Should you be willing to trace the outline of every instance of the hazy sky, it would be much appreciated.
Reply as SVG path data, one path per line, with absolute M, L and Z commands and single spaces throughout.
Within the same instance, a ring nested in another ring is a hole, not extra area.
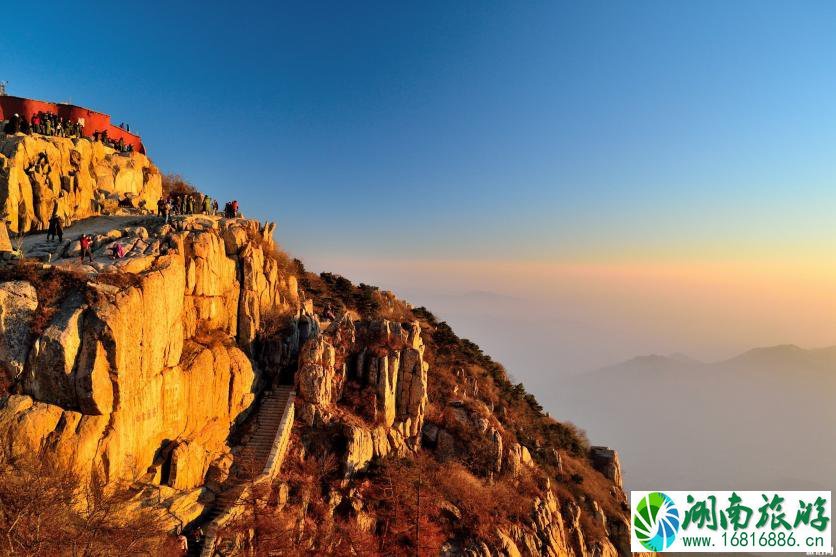
M 329 269 L 424 299 L 528 381 L 545 383 L 553 369 L 573 372 L 642 353 L 682 351 L 703 358 L 721 357 L 757 345 L 790 342 L 811 346 L 836 343 L 834 247 L 836 203 L 836 5 L 832 2 L 574 2 L 257 3 L 83 2 L 42 2 L 5 7 L 0 74 L 11 94 L 72 102 L 110 113 L 142 134 L 150 154 L 164 171 L 177 171 L 222 200 L 235 196 L 247 215 L 278 221 L 278 241 L 319 269 Z

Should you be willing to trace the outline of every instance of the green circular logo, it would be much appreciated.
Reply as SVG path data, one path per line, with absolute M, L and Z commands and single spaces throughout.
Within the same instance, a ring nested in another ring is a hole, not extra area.
M 645 548 L 651 551 L 662 551 L 668 548 L 674 541 L 680 525 L 680 518 L 678 510 L 670 497 L 660 492 L 651 492 L 641 499 L 636 506 L 633 523 L 634 530 L 639 541 Z

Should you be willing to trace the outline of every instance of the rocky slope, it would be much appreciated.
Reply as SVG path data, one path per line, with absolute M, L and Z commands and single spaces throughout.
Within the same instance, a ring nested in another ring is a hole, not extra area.
M 136 208 L 143 206 L 154 210 L 162 192 L 160 173 L 147 157 L 137 152 L 121 153 L 98 142 L 87 140 L 24 134 L 10 135 L 0 134 L 0 212 L 12 232 L 46 229 L 56 203 L 66 226 L 75 220 L 112 211 L 127 196 Z
M 0 458 L 13 464 L 32 457 L 56 462 L 86 482 L 99 478 L 112 490 L 130 487 L 138 505 L 160 511 L 168 527 L 202 525 L 241 498 L 230 498 L 232 478 L 243 478 L 244 447 L 251 441 L 264 454 L 276 454 L 265 440 L 282 438 L 282 454 L 269 462 L 282 473 L 261 492 L 236 490 L 254 496 L 221 529 L 215 521 L 207 551 L 295 554 L 612 555 L 629 553 L 627 510 L 617 453 L 604 447 L 591 447 L 574 427 L 551 420 L 522 386 L 511 384 L 503 368 L 423 308 L 413 308 L 388 293 L 329 274 L 313 275 L 273 246 L 273 225 L 211 216 L 176 217 L 170 225 L 147 215 L 95 234 L 93 263 L 81 265 L 72 227 L 64 243 L 29 242 L 37 259 L 6 262 L 0 270 L 0 378 L 6 393 L 0 400 Z M 124 160 L 84 140 L 6 138 L 0 187 L 6 208 L 19 230 L 38 228 L 53 194 L 74 219 L 103 210 L 96 200 L 110 192 L 131 192 L 150 204 L 159 193 L 156 169 L 135 154 Z M 278 409 L 264 403 L 279 384 L 295 386 L 295 420 L 278 426 Z M 52 170 L 32 179 L 22 170 L 41 149 L 47 149 Z M 113 261 L 105 255 L 116 241 L 126 246 L 127 258 Z M 79 189 L 62 189 L 72 171 Z M 263 432 L 266 423 L 287 430 Z
M 318 537 L 306 539 L 306 550 L 325 553 L 376 552 L 383 554 L 409 554 L 417 544 L 421 554 L 462 555 L 614 555 L 629 553 L 629 528 L 618 453 L 606 447 L 589 447 L 575 430 L 549 419 L 522 387 L 509 384 L 502 368 L 465 339 L 460 339 L 423 308 L 414 309 L 390 295 L 366 286 L 354 287 L 338 276 L 333 284 L 309 274 L 302 281 L 317 308 L 339 307 L 336 318 L 323 324 L 323 330 L 307 342 L 301 352 L 296 377 L 299 409 L 296 430 L 296 450 L 286 462 L 288 491 L 299 494 L 295 508 L 289 505 L 290 521 L 296 525 L 299 506 L 316 516 Z M 316 489 L 305 492 L 305 474 L 311 474 L 311 462 L 325 462 L 330 453 L 339 456 L 339 467 L 319 478 Z M 410 529 L 415 515 L 426 515 L 423 541 L 409 535 L 387 539 L 380 527 Z M 366 531 L 374 540 L 353 539 L 349 542 L 333 534 L 342 528 Z M 421 495 L 414 502 L 416 484 L 420 484 Z M 411 507 L 409 512 L 396 510 L 398 506 Z M 381 485 L 391 490 L 390 500 Z

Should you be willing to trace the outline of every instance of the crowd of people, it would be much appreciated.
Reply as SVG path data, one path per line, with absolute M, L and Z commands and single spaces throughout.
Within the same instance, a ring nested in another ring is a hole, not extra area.
M 239 208 L 237 200 L 230 201 L 225 204 L 224 213 L 225 218 L 235 218 L 239 216 Z
M 64 137 L 83 137 L 83 124 L 78 121 L 74 122 L 69 119 L 65 119 L 57 114 L 49 112 L 39 111 L 31 116 L 28 121 L 17 113 L 12 116 L 7 123 L 4 131 L 7 133 L 36 133 L 44 135 Z
M 157 204 L 158 215 L 164 217 L 167 224 L 170 217 L 174 215 L 203 214 L 210 215 L 217 215 L 219 207 L 218 201 L 205 194 L 177 193 L 173 193 L 168 196 L 159 200 Z M 235 214 L 232 216 L 237 216 L 237 201 L 234 201 L 235 207 Z M 229 216 L 228 212 L 225 209 L 225 216 Z M 231 204 L 227 202 L 227 207 Z
M 73 121 L 51 112 L 39 111 L 31 116 L 29 120 L 16 113 L 10 117 L 3 129 L 5 133 L 10 134 L 23 133 L 27 134 L 36 133 L 41 135 L 74 138 L 84 138 L 84 124 L 81 120 Z M 107 130 L 93 132 L 93 140 L 102 142 L 109 147 L 121 152 L 129 152 L 133 150 L 133 146 L 126 143 L 121 137 L 117 140 L 108 137 Z
M 215 215 L 219 214 L 219 208 L 218 201 L 205 194 L 177 192 L 162 198 L 157 202 L 158 215 L 164 218 L 167 224 L 172 215 L 183 215 L 196 214 Z M 63 242 L 63 222 L 59 214 L 59 205 L 56 200 L 51 217 L 47 234 L 47 241 L 54 241 Z M 85 233 L 79 237 L 80 259 L 83 265 L 87 259 L 92 263 L 95 259 L 92 252 L 93 246 L 93 239 L 91 235 Z M 117 241 L 110 246 L 108 255 L 112 259 L 123 259 L 126 255 L 125 246 Z M 227 218 L 237 218 L 239 214 L 239 206 L 237 200 L 226 202 L 223 215 Z
M 118 140 L 114 140 L 108 137 L 107 130 L 93 132 L 93 140 L 101 142 L 107 146 L 121 152 L 129 152 L 133 150 L 133 145 L 125 143 L 123 138 L 120 137 Z

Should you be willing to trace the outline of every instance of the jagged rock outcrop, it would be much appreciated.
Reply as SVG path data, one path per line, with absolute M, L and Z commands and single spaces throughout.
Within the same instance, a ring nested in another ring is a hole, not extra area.
M 590 448 L 590 459 L 594 467 L 606 477 L 612 481 L 620 490 L 622 487 L 622 478 L 620 461 L 617 451 L 605 446 L 594 446 Z
M 32 285 L 23 281 L 11 281 L 0 284 L 0 365 L 4 374 L 8 377 L 15 377 L 22 373 L 25 361 L 30 345 L 30 330 L 37 305 L 37 293 Z
M 520 474 L 524 467 L 533 465 L 532 457 L 528 448 L 518 443 L 513 443 L 508 447 L 505 464 L 508 469 L 513 476 L 517 476 Z
M 28 135 L 0 135 L 0 211 L 12 232 L 22 232 L 45 229 L 56 205 L 65 225 L 82 218 L 115 210 L 120 202 L 128 199 L 133 207 L 155 210 L 157 201 L 162 193 L 161 175 L 147 157 L 137 152 L 121 153 L 98 142 L 82 139 Z
M 581 522 L 582 510 L 574 501 L 567 501 L 562 507 L 548 484 L 542 497 L 534 497 L 531 514 L 523 520 L 512 525 L 499 527 L 495 530 L 492 542 L 472 539 L 463 543 L 451 540 L 442 546 L 441 555 L 451 556 L 489 556 L 500 555 L 505 557 L 522 556 L 563 557 L 574 556 L 616 557 L 621 554 L 629 554 L 629 544 L 621 552 L 608 540 L 596 540 L 590 547 L 586 542 Z M 625 539 L 629 540 L 629 529 Z
M 148 228 L 121 231 L 110 236 L 160 245 L 148 255 L 145 248 L 134 257 L 149 260 L 141 272 L 113 286 L 106 278 L 115 271 L 90 269 L 88 292 L 68 292 L 42 332 L 32 331 L 32 318 L 37 308 L 36 286 L 22 281 L 0 283 L 0 324 L 4 332 L 0 346 L 0 362 L 19 376 L 18 393 L 0 402 L 0 438 L 9 454 L 48 454 L 86 476 L 95 471 L 108 481 L 139 479 L 151 466 L 158 482 L 185 491 L 203 484 L 208 468 L 228 454 L 227 440 L 231 426 L 243 417 L 254 400 L 260 374 L 247 353 L 264 311 L 296 313 L 298 300 L 295 280 L 280 271 L 274 259 L 263 255 L 263 227 L 248 221 L 207 218 L 179 218 L 174 229 L 149 220 Z M 238 229 L 246 231 L 233 242 L 224 240 Z M 158 458 L 162 451 L 169 456 L 164 466 Z M 239 324 L 248 323 L 248 331 L 241 336 Z
M 403 454 L 407 447 L 414 449 L 419 445 L 427 400 L 427 374 L 429 367 L 423 358 L 424 346 L 419 322 L 403 324 L 386 320 L 354 321 L 344 313 L 322 334 L 309 339 L 301 351 L 296 379 L 299 393 L 300 417 L 311 426 L 330 422 L 335 416 L 332 406 L 341 395 L 346 381 L 356 382 L 369 406 L 371 423 L 366 426 L 347 424 L 343 431 L 347 442 L 345 462 L 348 475 L 363 468 L 375 457 L 381 458 L 391 453 Z
M 567 502 L 564 507 L 568 520 L 568 526 L 560 509 L 560 504 L 548 484 L 544 497 L 535 498 L 530 520 L 509 529 L 514 549 L 525 555 L 539 555 L 551 557 L 559 557 L 567 555 L 584 555 L 617 556 L 618 552 L 608 540 L 597 546 L 594 551 L 588 553 L 580 521 L 582 510 L 572 502 Z

